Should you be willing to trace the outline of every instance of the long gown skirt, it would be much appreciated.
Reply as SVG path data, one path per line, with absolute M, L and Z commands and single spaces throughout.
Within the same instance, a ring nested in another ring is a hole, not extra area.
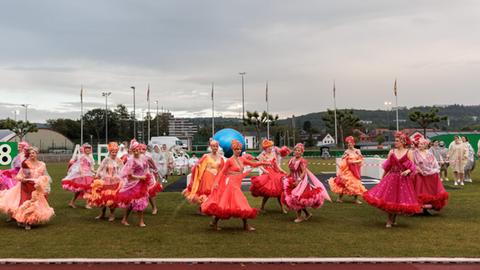
M 441 181 L 438 172 L 437 174 L 427 175 L 416 174 L 414 180 L 414 188 L 416 192 L 418 200 L 424 205 L 427 204 L 431 204 L 433 209 L 438 211 L 442 209 L 447 203 L 449 196 L 444 187 Z
M 408 177 L 401 176 L 400 172 L 390 172 L 382 179 L 380 183 L 368 191 L 363 196 L 364 200 L 369 204 L 391 214 L 412 215 L 421 212 L 421 205 L 417 199 L 411 177 L 407 176 Z
M 228 175 L 219 180 L 224 183 L 213 191 L 206 201 L 200 206 L 203 213 L 222 219 L 238 218 L 245 219 L 254 219 L 257 215 L 258 209 L 252 208 L 249 204 L 241 189 L 241 183 L 244 176 L 243 174 L 236 175 Z
M 250 189 L 251 193 L 254 197 L 281 197 L 283 192 L 283 179 L 287 176 L 280 172 L 275 172 L 277 171 L 267 169 L 268 173 L 263 174 L 259 176 L 255 176 L 251 178 L 251 185 Z

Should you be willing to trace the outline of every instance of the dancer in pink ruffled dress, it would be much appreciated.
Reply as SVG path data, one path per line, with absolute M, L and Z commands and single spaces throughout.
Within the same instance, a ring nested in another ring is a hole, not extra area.
M 47 222 L 54 216 L 54 210 L 48 204 L 46 197 L 50 191 L 50 185 L 51 179 L 48 174 L 45 164 L 37 159 L 38 149 L 30 146 L 26 155 L 26 160 L 22 162 L 21 168 L 16 177 L 17 183 L 13 188 L 0 192 L 0 211 L 9 215 L 21 226 L 30 231 L 32 225 L 42 224 Z
M 409 137 L 405 134 L 398 132 L 395 136 L 395 149 L 391 150 L 386 161 L 383 163 L 384 173 L 381 182 L 363 195 L 364 200 L 369 204 L 382 210 L 388 213 L 388 217 L 386 227 L 389 228 L 396 224 L 397 215 L 412 215 L 421 212 L 422 207 L 417 198 L 413 185 L 413 176 L 416 171 L 416 167 L 413 161 L 413 153 L 409 149 L 411 143 Z
M 294 222 L 299 223 L 310 219 L 312 215 L 307 209 L 308 207 L 319 208 L 323 205 L 325 199 L 331 201 L 330 197 L 327 192 L 324 186 L 307 167 L 308 163 L 302 156 L 304 152 L 304 145 L 300 143 L 294 147 L 294 157 L 289 161 L 288 166 L 290 170 L 289 177 L 284 179 L 284 192 L 283 199 L 284 203 L 289 209 L 297 211 L 297 216 Z M 302 212 L 305 213 L 305 217 L 302 217 Z
M 150 178 L 148 186 L 149 197 L 149 201 L 152 207 L 152 215 L 156 215 L 158 212 L 156 201 L 157 194 L 163 191 L 163 187 L 160 182 L 160 176 L 159 178 L 158 168 L 156 164 L 149 153 L 147 153 L 147 145 L 143 144 L 140 144 L 140 152 L 144 159 L 145 158 L 148 164 L 151 173 L 153 177 Z
M 263 197 L 260 210 L 265 212 L 265 205 L 269 198 L 277 198 L 283 213 L 287 214 L 287 211 L 282 203 L 281 198 L 283 191 L 283 180 L 288 174 L 279 166 L 278 159 L 289 155 L 291 151 L 286 147 L 276 150 L 273 141 L 265 139 L 262 143 L 263 151 L 257 158 L 258 160 L 270 163 L 270 166 L 262 167 L 264 166 L 258 168 L 263 172 L 260 176 L 255 176 L 251 178 L 251 185 L 250 190 L 253 197 Z
M 127 162 L 123 168 L 121 174 L 120 173 L 121 181 L 120 188 L 116 196 L 116 202 L 118 206 L 125 209 L 125 212 L 122 220 L 122 224 L 129 227 L 128 218 L 132 211 L 137 212 L 139 219 L 139 227 L 145 227 L 146 225 L 144 221 L 144 212 L 148 205 L 149 194 L 148 189 L 152 176 L 151 176 L 147 160 L 141 155 L 141 146 L 135 139 L 130 144 L 130 148 L 133 154 L 133 155 L 129 157 Z
M 0 190 L 4 190 L 12 188 L 16 184 L 16 180 L 15 178 L 21 167 L 22 162 L 25 160 L 25 153 L 28 148 L 29 148 L 29 144 L 27 142 L 23 141 L 18 144 L 18 154 L 13 160 L 11 164 L 11 169 L 4 170 L 0 170 Z
M 447 203 L 449 195 L 446 191 L 440 179 L 440 167 L 433 154 L 428 149 L 430 142 L 428 139 L 421 138 L 419 141 L 418 149 L 414 151 L 414 160 L 417 172 L 413 179 L 414 187 L 418 200 L 422 203 L 425 213 L 429 215 L 428 209 L 432 209 L 438 211 L 440 211 Z
M 92 146 L 88 144 L 84 144 L 81 148 L 81 154 L 74 162 L 69 169 L 66 177 L 62 181 L 62 188 L 69 191 L 73 192 L 74 196 L 68 205 L 73 208 L 77 207 L 75 203 L 77 199 L 81 197 L 86 198 L 91 189 L 91 185 L 95 174 L 94 167 L 94 161 L 91 155 L 92 151 Z M 92 207 L 88 204 L 86 204 L 85 208 L 89 209 Z

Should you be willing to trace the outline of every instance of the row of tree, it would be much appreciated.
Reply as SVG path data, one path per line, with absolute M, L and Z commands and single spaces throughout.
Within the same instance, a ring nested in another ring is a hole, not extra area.
M 105 116 L 108 120 L 108 140 L 127 140 L 134 137 L 133 116 L 124 105 L 119 105 L 113 110 L 107 110 L 98 108 L 88 111 L 84 116 L 84 141 L 101 142 L 105 137 Z M 273 115 L 266 112 L 247 111 L 245 119 L 234 123 L 216 125 L 216 130 L 228 127 L 244 131 L 254 131 L 258 143 L 265 134 L 268 122 L 271 127 L 270 132 L 271 138 L 279 145 L 292 145 L 299 140 L 299 131 L 293 123 L 289 125 L 279 121 L 278 115 Z M 352 109 L 336 110 L 339 141 L 343 146 L 343 141 L 346 136 L 353 134 L 355 129 L 363 130 L 364 128 L 359 118 Z M 60 118 L 47 120 L 47 124 L 54 130 L 64 135 L 76 143 L 80 143 L 80 119 L 76 120 Z M 420 127 L 425 132 L 431 126 L 438 127 L 437 124 L 447 119 L 444 115 L 440 117 L 438 108 L 433 108 L 428 111 L 415 111 L 409 114 L 409 119 Z M 8 119 L 0 121 L 0 128 L 9 129 L 16 133 L 18 137 L 23 138 L 26 133 L 38 131 L 36 125 L 26 122 Z M 169 114 L 151 115 L 151 136 L 168 135 L 168 128 Z M 199 126 L 199 133 L 194 137 L 194 144 L 206 144 L 211 134 L 211 127 L 206 124 Z M 308 134 L 308 138 L 304 143 L 310 147 L 315 146 L 317 141 L 313 139 L 313 134 L 319 132 L 308 119 L 303 124 L 302 129 Z M 333 110 L 328 110 L 322 117 L 327 133 L 335 134 L 335 114 Z M 137 120 L 137 138 L 144 141 L 146 133 L 146 123 L 148 115 L 143 119 Z M 382 138 L 377 138 L 378 143 L 383 142 Z
M 93 109 L 84 114 L 83 118 L 84 122 L 84 141 L 100 142 L 106 137 L 106 122 L 108 122 L 108 139 L 117 141 L 128 140 L 135 136 L 142 141 L 146 140 L 146 133 L 147 126 L 146 122 L 149 118 L 148 114 L 144 119 L 137 119 L 136 126 L 137 135 L 134 135 L 134 120 L 133 115 L 128 112 L 126 106 L 122 105 L 118 105 L 114 110 L 107 110 L 99 108 Z M 80 119 L 76 120 L 62 118 L 58 119 L 51 119 L 47 120 L 47 124 L 54 130 L 66 136 L 75 142 L 80 142 L 80 135 L 81 123 Z M 168 135 L 168 114 L 160 114 L 158 115 L 152 115 L 150 119 L 151 125 L 151 136 Z

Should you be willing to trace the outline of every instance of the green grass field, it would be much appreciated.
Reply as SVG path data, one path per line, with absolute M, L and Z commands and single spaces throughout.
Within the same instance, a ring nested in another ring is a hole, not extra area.
M 384 227 L 386 216 L 383 212 L 365 204 L 359 206 L 347 203 L 343 204 L 327 203 L 320 209 L 313 211 L 314 216 L 310 221 L 300 224 L 293 224 L 294 212 L 285 215 L 281 214 L 277 205 L 273 200 L 267 206 L 268 213 L 260 215 L 250 223 L 257 228 L 256 232 L 242 232 L 240 219 L 221 222 L 223 230 L 219 232 L 209 229 L 210 218 L 196 214 L 197 208 L 186 203 L 180 193 L 162 193 L 158 198 L 159 216 L 146 215 L 147 228 L 140 228 L 135 226 L 125 227 L 118 222 L 96 221 L 97 210 L 75 209 L 66 208 L 71 195 L 60 188 L 60 180 L 65 174 L 65 164 L 48 164 L 49 171 L 54 180 L 52 187 L 52 193 L 49 199 L 56 212 L 56 217 L 48 224 L 26 231 L 11 223 L 0 221 L 0 236 L 1 242 L 0 257 L 5 258 L 127 258 L 140 257 L 157 258 L 238 257 L 480 257 L 480 182 L 469 184 L 462 189 L 455 189 L 447 184 L 451 197 L 449 204 L 439 215 L 431 217 L 400 217 L 398 227 L 389 230 Z M 317 165 L 311 167 L 315 171 L 333 171 L 335 167 Z M 247 194 L 252 206 L 260 207 L 261 199 L 253 197 Z M 476 170 L 474 179 L 480 180 L 480 170 Z M 132 215 L 130 223 L 135 224 L 136 220 Z M 121 212 L 117 211 L 117 217 L 121 217 Z

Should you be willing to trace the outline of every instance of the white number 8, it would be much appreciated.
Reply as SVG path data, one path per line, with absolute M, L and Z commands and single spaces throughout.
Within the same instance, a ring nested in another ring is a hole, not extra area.
M 11 163 L 12 162 L 12 158 L 10 154 L 11 154 L 12 150 L 10 145 L 6 144 L 2 144 L 1 146 L 0 144 L 0 165 L 7 165 Z

